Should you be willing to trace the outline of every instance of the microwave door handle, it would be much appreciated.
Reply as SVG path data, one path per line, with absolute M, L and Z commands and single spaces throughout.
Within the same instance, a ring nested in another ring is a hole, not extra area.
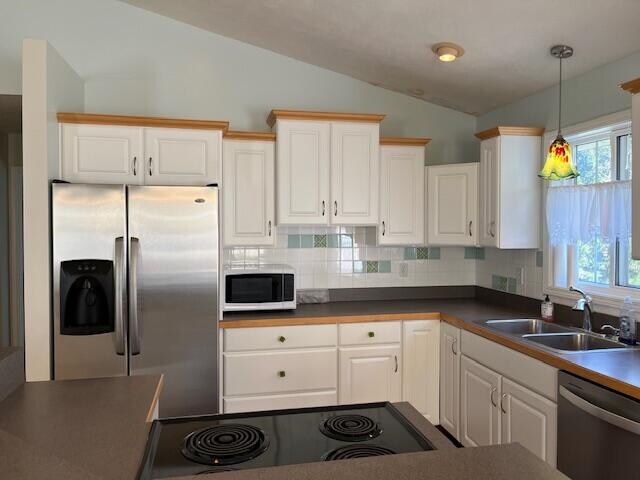
M 591 403 L 583 398 L 573 393 L 563 386 L 559 386 L 559 394 L 575 407 L 609 424 L 625 430 L 637 435 L 640 435 L 640 423 L 611 412 Z
M 130 319 L 129 325 L 130 331 L 130 347 L 131 355 L 136 355 L 140 354 L 140 338 L 139 311 L 137 289 L 137 272 L 139 252 L 139 239 L 135 237 L 130 237 L 130 260 L 129 283 L 130 305 L 129 313 Z
M 115 342 L 115 350 L 117 355 L 125 355 L 126 346 L 125 323 L 126 325 L 127 286 L 126 277 L 124 239 L 122 236 L 115 239 L 115 259 L 114 263 L 115 283 L 114 287 L 115 291 L 115 320 L 114 324 Z

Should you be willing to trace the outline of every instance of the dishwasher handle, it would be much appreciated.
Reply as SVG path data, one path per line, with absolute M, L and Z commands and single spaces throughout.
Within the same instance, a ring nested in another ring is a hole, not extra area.
M 559 386 L 559 395 L 565 399 L 574 406 L 595 417 L 607 423 L 637 435 L 640 435 L 640 423 L 611 412 L 596 405 L 575 394 L 563 386 Z

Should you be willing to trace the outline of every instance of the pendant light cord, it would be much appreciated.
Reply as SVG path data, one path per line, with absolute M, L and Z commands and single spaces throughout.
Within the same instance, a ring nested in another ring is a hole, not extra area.
M 562 102 L 562 56 L 560 56 L 559 60 L 560 64 L 559 73 L 559 103 L 558 124 L 558 136 L 562 135 L 561 134 L 561 124 Z

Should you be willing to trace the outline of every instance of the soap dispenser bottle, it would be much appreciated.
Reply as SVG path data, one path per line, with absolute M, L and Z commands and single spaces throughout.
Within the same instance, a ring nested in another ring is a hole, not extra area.
M 620 330 L 619 341 L 631 345 L 636 345 L 636 317 L 632 301 L 630 297 L 625 297 L 623 306 L 620 312 Z

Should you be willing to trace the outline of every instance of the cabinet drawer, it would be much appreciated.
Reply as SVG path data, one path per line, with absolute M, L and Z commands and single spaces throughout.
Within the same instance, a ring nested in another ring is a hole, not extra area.
M 224 352 L 262 350 L 336 346 L 337 340 L 337 325 L 310 325 L 304 326 L 266 327 L 224 329 Z
M 259 353 L 224 354 L 224 396 L 292 392 L 310 390 L 328 390 L 337 388 L 337 348 L 306 351 L 282 351 Z
M 327 406 L 337 404 L 337 393 L 335 389 L 329 391 L 288 394 L 238 397 L 223 399 L 224 409 L 224 413 L 232 413 L 299 408 Z
M 392 321 L 388 322 L 379 322 L 361 323 L 345 324 L 339 325 L 340 345 L 368 345 L 386 343 L 399 343 L 401 338 L 401 330 L 402 322 L 398 321 Z

